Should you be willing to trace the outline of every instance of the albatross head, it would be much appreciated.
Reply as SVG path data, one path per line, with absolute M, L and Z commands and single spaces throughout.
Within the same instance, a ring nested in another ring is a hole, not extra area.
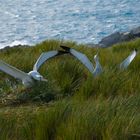
M 47 82 L 48 80 L 42 77 L 44 76 L 40 75 L 40 73 L 36 71 L 31 71 L 27 74 L 29 75 L 35 80 L 39 81 L 43 81 Z
M 95 56 L 94 54 L 94 58 L 95 62 L 99 62 L 98 52 Z

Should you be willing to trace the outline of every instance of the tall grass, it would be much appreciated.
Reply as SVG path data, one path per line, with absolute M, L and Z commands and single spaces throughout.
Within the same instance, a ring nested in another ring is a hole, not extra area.
M 0 140 L 54 140 L 52 139 L 61 140 L 76 140 L 74 139 L 83 140 L 95 139 L 110 140 L 123 140 L 140 139 L 140 88 L 139 84 L 140 78 L 140 55 L 138 54 L 135 59 L 130 65 L 127 70 L 121 71 L 119 69 L 119 65 L 123 60 L 123 59 L 129 55 L 134 48 L 140 49 L 140 39 L 134 41 L 113 46 L 113 47 L 104 49 L 88 48 L 84 45 L 78 45 L 74 42 L 64 42 L 63 44 L 76 49 L 86 54 L 93 63 L 94 65 L 93 57 L 98 51 L 101 64 L 103 67 L 103 73 L 97 77 L 93 77 L 89 71 L 76 59 L 69 55 L 59 56 L 48 61 L 41 67 L 40 72 L 44 77 L 48 79 L 49 83 L 35 83 L 32 89 L 25 89 L 20 82 L 0 71 Z M 32 47 L 18 47 L 2 50 L 0 52 L 0 58 L 10 64 L 28 73 L 32 69 L 35 62 L 41 53 L 45 51 L 60 49 L 59 46 L 62 42 L 61 41 L 49 40 L 36 45 Z

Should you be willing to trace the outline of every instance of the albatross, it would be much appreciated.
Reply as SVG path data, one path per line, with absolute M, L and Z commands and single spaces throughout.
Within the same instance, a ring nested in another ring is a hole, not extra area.
M 137 54 L 137 49 L 134 49 L 134 51 L 132 51 L 130 55 L 122 62 L 121 61 L 120 68 L 122 70 L 128 69 L 127 68 L 136 56 Z
M 95 68 L 93 72 L 94 76 L 96 76 L 103 72 L 102 66 L 101 65 L 99 61 L 99 59 L 98 52 L 95 56 L 94 54 L 94 60 L 96 65 Z
M 69 53 L 76 58 L 84 65 L 85 65 L 86 68 L 95 76 L 99 75 L 102 71 L 102 67 L 99 61 L 98 53 L 94 56 L 94 60 L 96 65 L 95 64 L 95 69 L 93 65 L 86 55 L 74 49 L 64 46 L 61 45 L 60 47 L 65 50 L 65 51 Z
M 43 63 L 49 59 L 54 57 L 60 55 L 67 53 L 68 52 L 63 51 L 59 51 L 55 50 L 54 51 L 50 51 L 45 53 L 42 53 L 36 62 L 33 68 L 33 70 L 28 73 L 26 73 L 18 69 L 13 66 L 12 66 L 1 60 L 0 61 L 0 70 L 17 79 L 22 81 L 22 84 L 26 87 L 31 87 L 33 85 L 34 81 L 43 81 L 47 82 L 48 80 L 43 77 L 38 71 L 38 70 Z

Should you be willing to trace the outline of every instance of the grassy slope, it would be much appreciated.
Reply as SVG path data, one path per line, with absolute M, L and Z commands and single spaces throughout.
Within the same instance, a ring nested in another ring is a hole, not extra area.
M 128 43 L 125 43 L 108 48 L 99 50 L 99 55 L 101 63 L 105 71 L 98 77 L 94 78 L 82 64 L 71 56 L 60 56 L 54 59 L 50 60 L 41 67 L 40 72 L 42 74 L 49 80 L 49 83 L 37 83 L 31 90 L 25 90 L 21 83 L 1 72 L 0 73 L 0 140 L 49 140 L 53 139 L 60 140 L 73 140 L 77 139 L 81 140 L 96 139 L 111 140 L 140 139 L 140 71 L 140 56 L 139 54 L 126 71 L 121 71 L 117 69 L 120 62 L 135 48 L 140 49 L 140 40 L 136 40 Z M 24 71 L 29 72 L 32 68 L 35 62 L 41 53 L 46 51 L 58 49 L 61 42 L 52 40 L 46 41 L 33 47 L 14 48 L 8 49 L 4 51 L 0 51 L 0 59 L 5 61 Z M 65 42 L 64 44 L 70 47 L 72 47 L 86 54 L 93 63 L 93 55 L 97 53 L 97 49 L 91 48 L 71 42 Z

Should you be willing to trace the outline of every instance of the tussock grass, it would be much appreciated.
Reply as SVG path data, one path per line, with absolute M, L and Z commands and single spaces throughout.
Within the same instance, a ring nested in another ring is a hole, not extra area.
M 99 58 L 104 70 L 102 74 L 95 78 L 90 73 L 78 60 L 69 55 L 59 56 L 50 60 L 43 65 L 39 71 L 44 77 L 48 79 L 49 83 L 35 83 L 32 89 L 26 90 L 20 82 L 0 71 L 0 140 L 47 140 L 45 139 L 52 140 L 54 139 L 59 140 L 88 140 L 92 139 L 105 140 L 122 140 L 140 139 L 140 88 L 139 84 L 140 78 L 140 55 L 138 54 L 127 70 L 121 71 L 119 69 L 119 65 L 131 52 L 135 48 L 140 50 L 140 39 L 130 42 L 128 42 L 116 45 L 110 48 L 101 49 L 93 48 L 88 48 L 84 45 L 79 45 L 74 42 L 64 42 L 53 40 L 48 40 L 36 45 L 32 47 L 18 47 L 2 50 L 0 50 L 0 58 L 10 64 L 26 72 L 32 70 L 34 64 L 41 53 L 46 51 L 60 49 L 58 45 L 62 44 L 74 48 L 86 54 L 93 63 L 94 64 L 93 58 L 96 53 L 99 52 Z

